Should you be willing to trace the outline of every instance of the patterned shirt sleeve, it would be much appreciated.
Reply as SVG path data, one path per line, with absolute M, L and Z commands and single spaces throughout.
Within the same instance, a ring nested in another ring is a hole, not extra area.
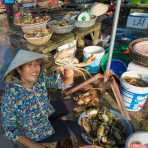
M 10 91 L 6 90 L 5 94 L 4 94 L 1 108 L 2 118 L 1 116 L 2 123 L 2 127 L 4 131 L 5 136 L 8 137 L 9 140 L 16 141 L 18 137 L 19 135 L 20 137 L 20 134 L 17 128 L 16 120 L 15 109 L 15 102 L 13 97 Z

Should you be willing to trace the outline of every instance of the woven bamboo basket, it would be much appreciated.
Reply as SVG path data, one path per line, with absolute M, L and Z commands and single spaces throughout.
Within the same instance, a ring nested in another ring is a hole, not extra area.
M 41 1 L 43 2 L 38 2 L 37 5 L 42 8 L 48 8 L 49 6 L 49 1 Z
M 138 64 L 148 67 L 148 56 L 141 54 L 139 53 L 141 52 L 137 52 L 133 49 L 134 45 L 140 42 L 144 41 L 148 41 L 148 38 L 142 38 L 135 40 L 129 44 L 129 48 L 130 54 L 132 58 L 133 61 Z
M 39 37 L 33 37 L 29 38 L 25 35 L 27 34 L 24 34 L 24 37 L 29 43 L 34 45 L 39 46 L 46 44 L 50 39 L 53 33 L 54 32 L 50 32 L 47 36 Z

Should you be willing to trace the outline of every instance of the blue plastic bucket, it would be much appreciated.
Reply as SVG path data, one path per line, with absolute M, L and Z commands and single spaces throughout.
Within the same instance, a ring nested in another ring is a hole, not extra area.
M 100 69 L 100 62 L 105 52 L 104 48 L 99 46 L 87 46 L 89 47 L 85 47 L 83 51 L 84 59 L 85 62 L 90 56 L 95 55 L 96 57 L 94 61 L 89 65 L 86 67 L 86 70 L 91 73 L 94 74 L 94 73 L 98 73 Z
M 130 71 L 123 73 L 120 80 L 121 80 L 121 93 L 123 97 L 123 99 L 125 106 L 128 111 L 138 111 L 142 109 L 143 108 L 146 101 L 148 97 L 148 86 L 144 87 L 141 87 L 132 85 L 125 81 L 124 77 L 139 78 L 140 78 L 140 75 L 134 71 Z
M 4 4 L 14 4 L 15 2 L 15 0 L 4 0 Z
M 111 66 L 112 71 L 118 76 L 120 77 L 122 73 L 126 71 L 127 67 L 125 63 L 119 59 L 112 59 Z

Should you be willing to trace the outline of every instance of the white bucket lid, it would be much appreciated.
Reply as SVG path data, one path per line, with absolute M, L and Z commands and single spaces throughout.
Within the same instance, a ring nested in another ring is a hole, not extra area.
M 83 53 L 86 58 L 92 55 L 93 54 L 97 55 L 98 57 L 100 55 L 101 58 L 105 52 L 104 48 L 100 46 L 88 46 L 83 49 Z
M 136 142 L 137 141 L 141 143 L 142 144 L 147 144 L 148 142 L 148 132 L 137 132 L 133 134 L 127 139 L 126 144 L 126 148 L 129 148 L 131 143 L 133 143 L 135 141 Z

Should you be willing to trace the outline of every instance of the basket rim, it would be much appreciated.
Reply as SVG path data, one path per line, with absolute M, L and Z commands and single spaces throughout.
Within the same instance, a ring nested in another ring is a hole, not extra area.
M 71 22 L 69 22 L 71 23 L 65 26 L 54 25 L 53 23 L 57 22 L 57 20 L 53 20 L 49 22 L 48 21 L 48 25 L 53 28 L 63 29 L 71 27 L 74 27 L 74 24 Z
M 27 39 L 35 40 L 40 39 L 42 39 L 46 37 L 50 37 L 53 33 L 54 32 L 50 32 L 48 35 L 41 37 L 30 37 L 30 38 L 25 35 L 27 34 L 24 34 L 24 38 Z
M 28 27 L 42 24 L 47 23 L 49 23 L 47 22 L 51 20 L 51 18 L 50 18 L 47 20 L 39 23 L 29 24 L 18 23 L 14 22 L 14 24 L 22 27 Z

